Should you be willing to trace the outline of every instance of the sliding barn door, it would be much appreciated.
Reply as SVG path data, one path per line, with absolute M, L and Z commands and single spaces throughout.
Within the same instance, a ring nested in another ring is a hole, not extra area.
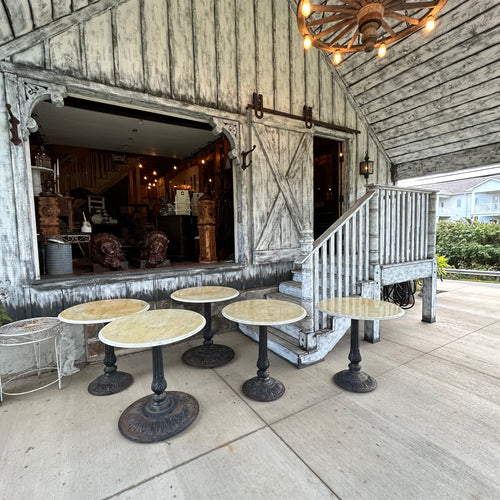
M 254 263 L 275 262 L 282 260 L 294 260 L 300 253 L 300 239 L 303 232 L 311 229 L 313 209 L 312 205 L 313 193 L 313 138 L 311 132 L 302 132 L 267 126 L 254 122 L 252 126 L 252 141 L 257 147 L 253 154 L 252 175 L 252 228 L 254 256 Z

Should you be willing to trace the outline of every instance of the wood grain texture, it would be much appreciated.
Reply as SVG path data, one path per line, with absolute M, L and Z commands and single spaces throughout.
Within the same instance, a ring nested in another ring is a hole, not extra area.
M 82 74 L 81 61 L 80 33 L 79 26 L 71 28 L 63 33 L 52 38 L 49 45 L 51 54 L 51 65 L 54 70 L 70 74 Z

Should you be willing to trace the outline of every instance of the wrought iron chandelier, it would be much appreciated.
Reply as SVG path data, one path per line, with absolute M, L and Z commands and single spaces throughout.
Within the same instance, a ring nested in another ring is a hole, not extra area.
M 342 61 L 342 54 L 364 51 L 370 52 L 377 48 L 379 57 L 384 56 L 389 45 L 424 27 L 430 32 L 434 27 L 435 17 L 448 0 L 431 0 L 427 1 L 415 0 L 300 0 L 298 5 L 297 16 L 298 27 L 304 39 L 304 46 L 307 50 L 312 46 L 335 54 L 333 60 L 336 65 Z

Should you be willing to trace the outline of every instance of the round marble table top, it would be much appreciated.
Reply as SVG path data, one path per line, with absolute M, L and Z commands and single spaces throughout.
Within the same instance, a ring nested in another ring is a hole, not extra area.
M 340 297 L 323 300 L 318 303 L 319 310 L 328 314 L 338 316 L 348 317 L 352 319 L 377 320 L 396 318 L 401 316 L 405 313 L 400 307 L 395 304 L 384 301 L 359 297 Z
M 198 303 L 205 303 L 229 300 L 238 296 L 240 291 L 229 287 L 217 286 L 200 286 L 198 287 L 191 287 L 178 290 L 171 294 L 172 299 L 183 302 Z
M 254 325 L 266 325 L 268 326 L 292 323 L 304 318 L 307 315 L 305 309 L 298 305 L 290 302 L 279 300 L 254 299 L 235 302 L 226 306 L 222 311 L 223 316 L 233 321 L 240 323 Z
M 147 302 L 136 299 L 108 299 L 106 300 L 94 301 L 76 305 L 62 311 L 58 316 L 59 320 L 67 323 L 82 324 L 89 324 L 110 322 L 119 318 L 148 310 L 150 306 Z
M 161 309 L 136 314 L 116 320 L 103 327 L 99 333 L 99 339 L 106 344 L 117 347 L 153 347 L 176 342 L 195 334 L 204 328 L 206 321 L 202 315 L 192 311 L 181 309 Z

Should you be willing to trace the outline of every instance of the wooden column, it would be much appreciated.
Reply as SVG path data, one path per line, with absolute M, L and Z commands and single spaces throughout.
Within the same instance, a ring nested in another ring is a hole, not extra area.
M 199 262 L 212 263 L 217 262 L 216 242 L 215 233 L 216 214 L 215 201 L 207 197 L 203 196 L 198 203 L 198 215 L 199 241 L 200 253 Z

